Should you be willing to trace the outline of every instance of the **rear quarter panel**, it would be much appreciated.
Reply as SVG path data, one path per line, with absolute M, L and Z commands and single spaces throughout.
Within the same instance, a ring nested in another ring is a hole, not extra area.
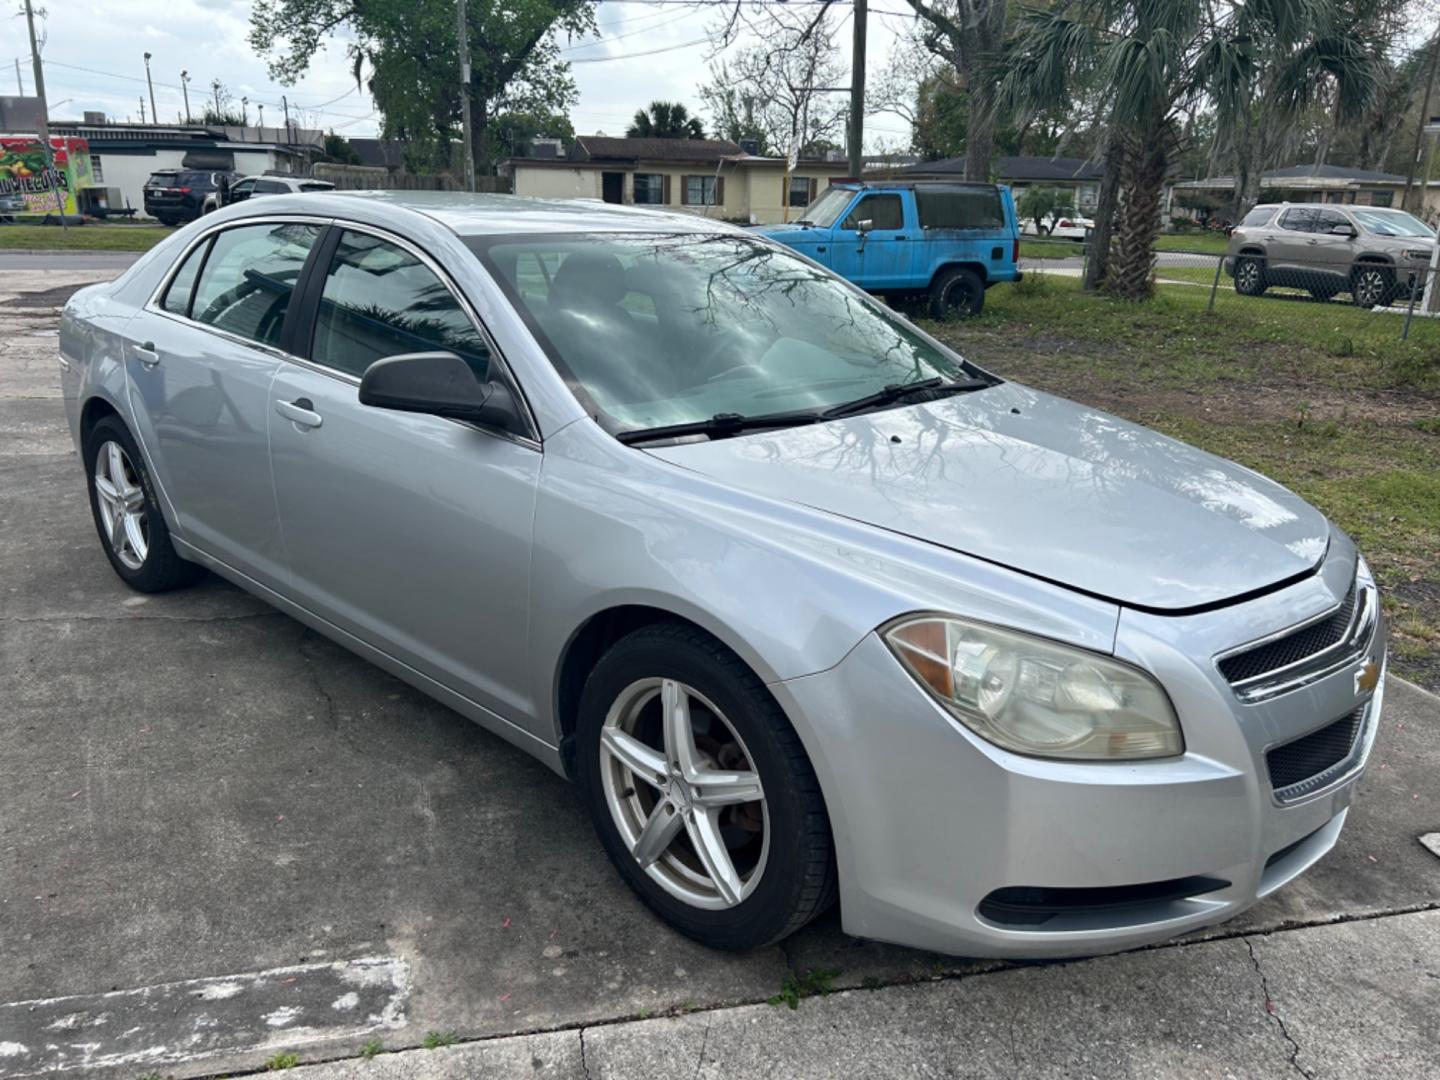
M 1018 267 L 1015 256 L 1020 233 L 1013 197 L 1008 187 L 999 186 L 1004 222 L 998 229 L 969 229 L 921 228 L 916 220 L 916 235 L 923 238 L 919 241 L 921 253 L 916 262 L 916 288 L 926 288 L 940 271 L 949 266 L 967 265 L 980 267 L 987 282 L 1008 282 L 1018 279 Z
M 132 430 L 134 426 L 125 381 L 123 332 L 135 314 L 134 306 L 117 299 L 113 294 L 117 283 L 111 282 L 89 286 L 76 292 L 66 304 L 60 320 L 59 337 L 62 395 L 69 425 L 78 452 L 81 448 L 81 418 L 86 404 L 94 398 L 102 399 L 118 412 Z

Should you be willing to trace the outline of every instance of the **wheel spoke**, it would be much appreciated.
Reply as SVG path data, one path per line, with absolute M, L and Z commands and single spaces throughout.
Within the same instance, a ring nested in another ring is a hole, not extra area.
M 113 549 L 118 556 L 123 552 L 127 541 L 126 520 L 126 515 L 117 508 L 113 511 L 110 526 L 110 540 Z
M 653 787 L 663 786 L 667 769 L 666 760 L 662 754 L 633 736 L 615 727 L 607 725 L 601 730 L 601 742 L 605 749 L 633 775 Z
M 97 471 L 95 478 L 95 485 L 102 499 L 113 505 L 123 497 L 106 475 Z
M 704 770 L 697 774 L 692 782 L 694 802 L 710 807 L 715 807 L 759 801 L 764 798 L 758 774 L 747 771 L 732 771 Z
M 117 443 L 112 442 L 107 444 L 108 456 L 108 467 L 109 479 L 121 496 L 128 494 L 131 486 L 125 474 L 123 453 Z
M 139 514 L 144 505 L 144 494 L 139 486 L 133 486 L 122 497 L 124 509 L 132 514 Z
M 714 886 L 728 907 L 739 903 L 743 888 L 719 830 L 718 824 L 712 811 L 698 809 L 687 817 L 686 828 L 694 848 Z
M 660 800 L 655 806 L 631 852 L 642 867 L 649 867 L 665 852 L 683 826 L 683 819 L 668 800 Z
M 125 513 L 120 516 L 123 521 L 126 535 L 131 549 L 135 556 L 143 562 L 147 556 L 148 547 L 143 528 L 143 519 L 139 514 Z
M 694 735 L 691 721 L 689 696 L 681 684 L 674 680 L 668 679 L 662 681 L 663 733 L 666 757 L 671 769 L 687 779 L 696 775 L 698 754 L 694 742 Z

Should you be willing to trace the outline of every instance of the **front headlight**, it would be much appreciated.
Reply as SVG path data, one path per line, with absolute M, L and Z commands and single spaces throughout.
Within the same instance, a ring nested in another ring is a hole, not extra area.
M 1134 760 L 1174 756 L 1183 752 L 1184 744 L 1177 717 L 1163 689 L 1145 673 L 1106 657 L 1035 637 L 953 617 L 925 615 L 904 618 L 884 629 L 882 637 L 909 673 L 969 729 L 996 746 L 1025 755 L 1072 760 Z

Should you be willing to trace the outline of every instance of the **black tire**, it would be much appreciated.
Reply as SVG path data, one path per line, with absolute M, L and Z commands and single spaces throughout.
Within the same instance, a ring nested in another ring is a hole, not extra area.
M 1239 295 L 1258 296 L 1265 292 L 1269 284 L 1267 278 L 1264 259 L 1252 256 L 1241 256 L 1236 258 L 1234 269 L 1234 288 Z
M 1388 306 L 1396 296 L 1396 288 L 1393 273 L 1389 267 L 1379 264 L 1362 264 L 1356 266 L 1352 272 L 1349 288 L 1354 305 L 1366 309 L 1378 306 Z
M 932 283 L 930 291 L 930 315 L 937 319 L 970 317 L 979 314 L 983 309 L 985 297 L 985 285 L 983 279 L 974 271 L 964 267 L 951 267 L 941 272 Z
M 798 930 L 834 902 L 838 886 L 831 831 L 818 780 L 796 732 L 765 685 L 736 654 L 700 629 L 680 623 L 659 623 L 639 629 L 613 645 L 593 668 L 581 696 L 577 729 L 577 776 L 599 838 L 620 874 L 654 912 L 684 934 L 712 948 L 740 952 L 769 945 Z M 606 800 L 601 772 L 601 730 L 611 707 L 634 682 L 655 677 L 680 680 L 713 702 L 743 741 L 764 789 L 770 846 L 761 876 L 751 893 L 732 908 L 708 909 L 693 906 L 668 892 L 640 866 L 623 839 Z
M 85 439 L 84 452 L 89 498 L 93 517 L 102 547 L 117 575 L 134 590 L 147 593 L 163 592 L 190 585 L 204 574 L 203 568 L 180 557 L 174 547 L 140 451 L 126 426 L 117 416 L 106 416 L 96 423 Z M 139 567 L 128 565 L 117 551 L 104 523 L 96 481 L 97 457 L 110 442 L 117 443 L 124 452 L 143 499 L 147 552 Z

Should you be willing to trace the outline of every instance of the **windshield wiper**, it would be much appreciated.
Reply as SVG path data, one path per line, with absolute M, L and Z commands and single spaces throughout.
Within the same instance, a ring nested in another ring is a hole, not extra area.
M 889 384 L 877 392 L 826 409 L 823 414 L 825 420 L 850 416 L 875 408 L 899 402 L 916 395 L 928 395 L 927 400 L 954 393 L 961 393 L 987 388 L 995 384 L 992 380 L 976 378 L 961 381 L 947 382 L 938 376 L 928 379 L 902 384 Z
M 645 429 L 622 431 L 616 434 L 615 438 L 626 445 L 693 435 L 706 435 L 713 439 L 724 438 L 748 431 L 789 427 L 819 422 L 827 417 L 818 411 L 802 411 L 746 416 L 735 413 L 718 413 L 708 419 Z

